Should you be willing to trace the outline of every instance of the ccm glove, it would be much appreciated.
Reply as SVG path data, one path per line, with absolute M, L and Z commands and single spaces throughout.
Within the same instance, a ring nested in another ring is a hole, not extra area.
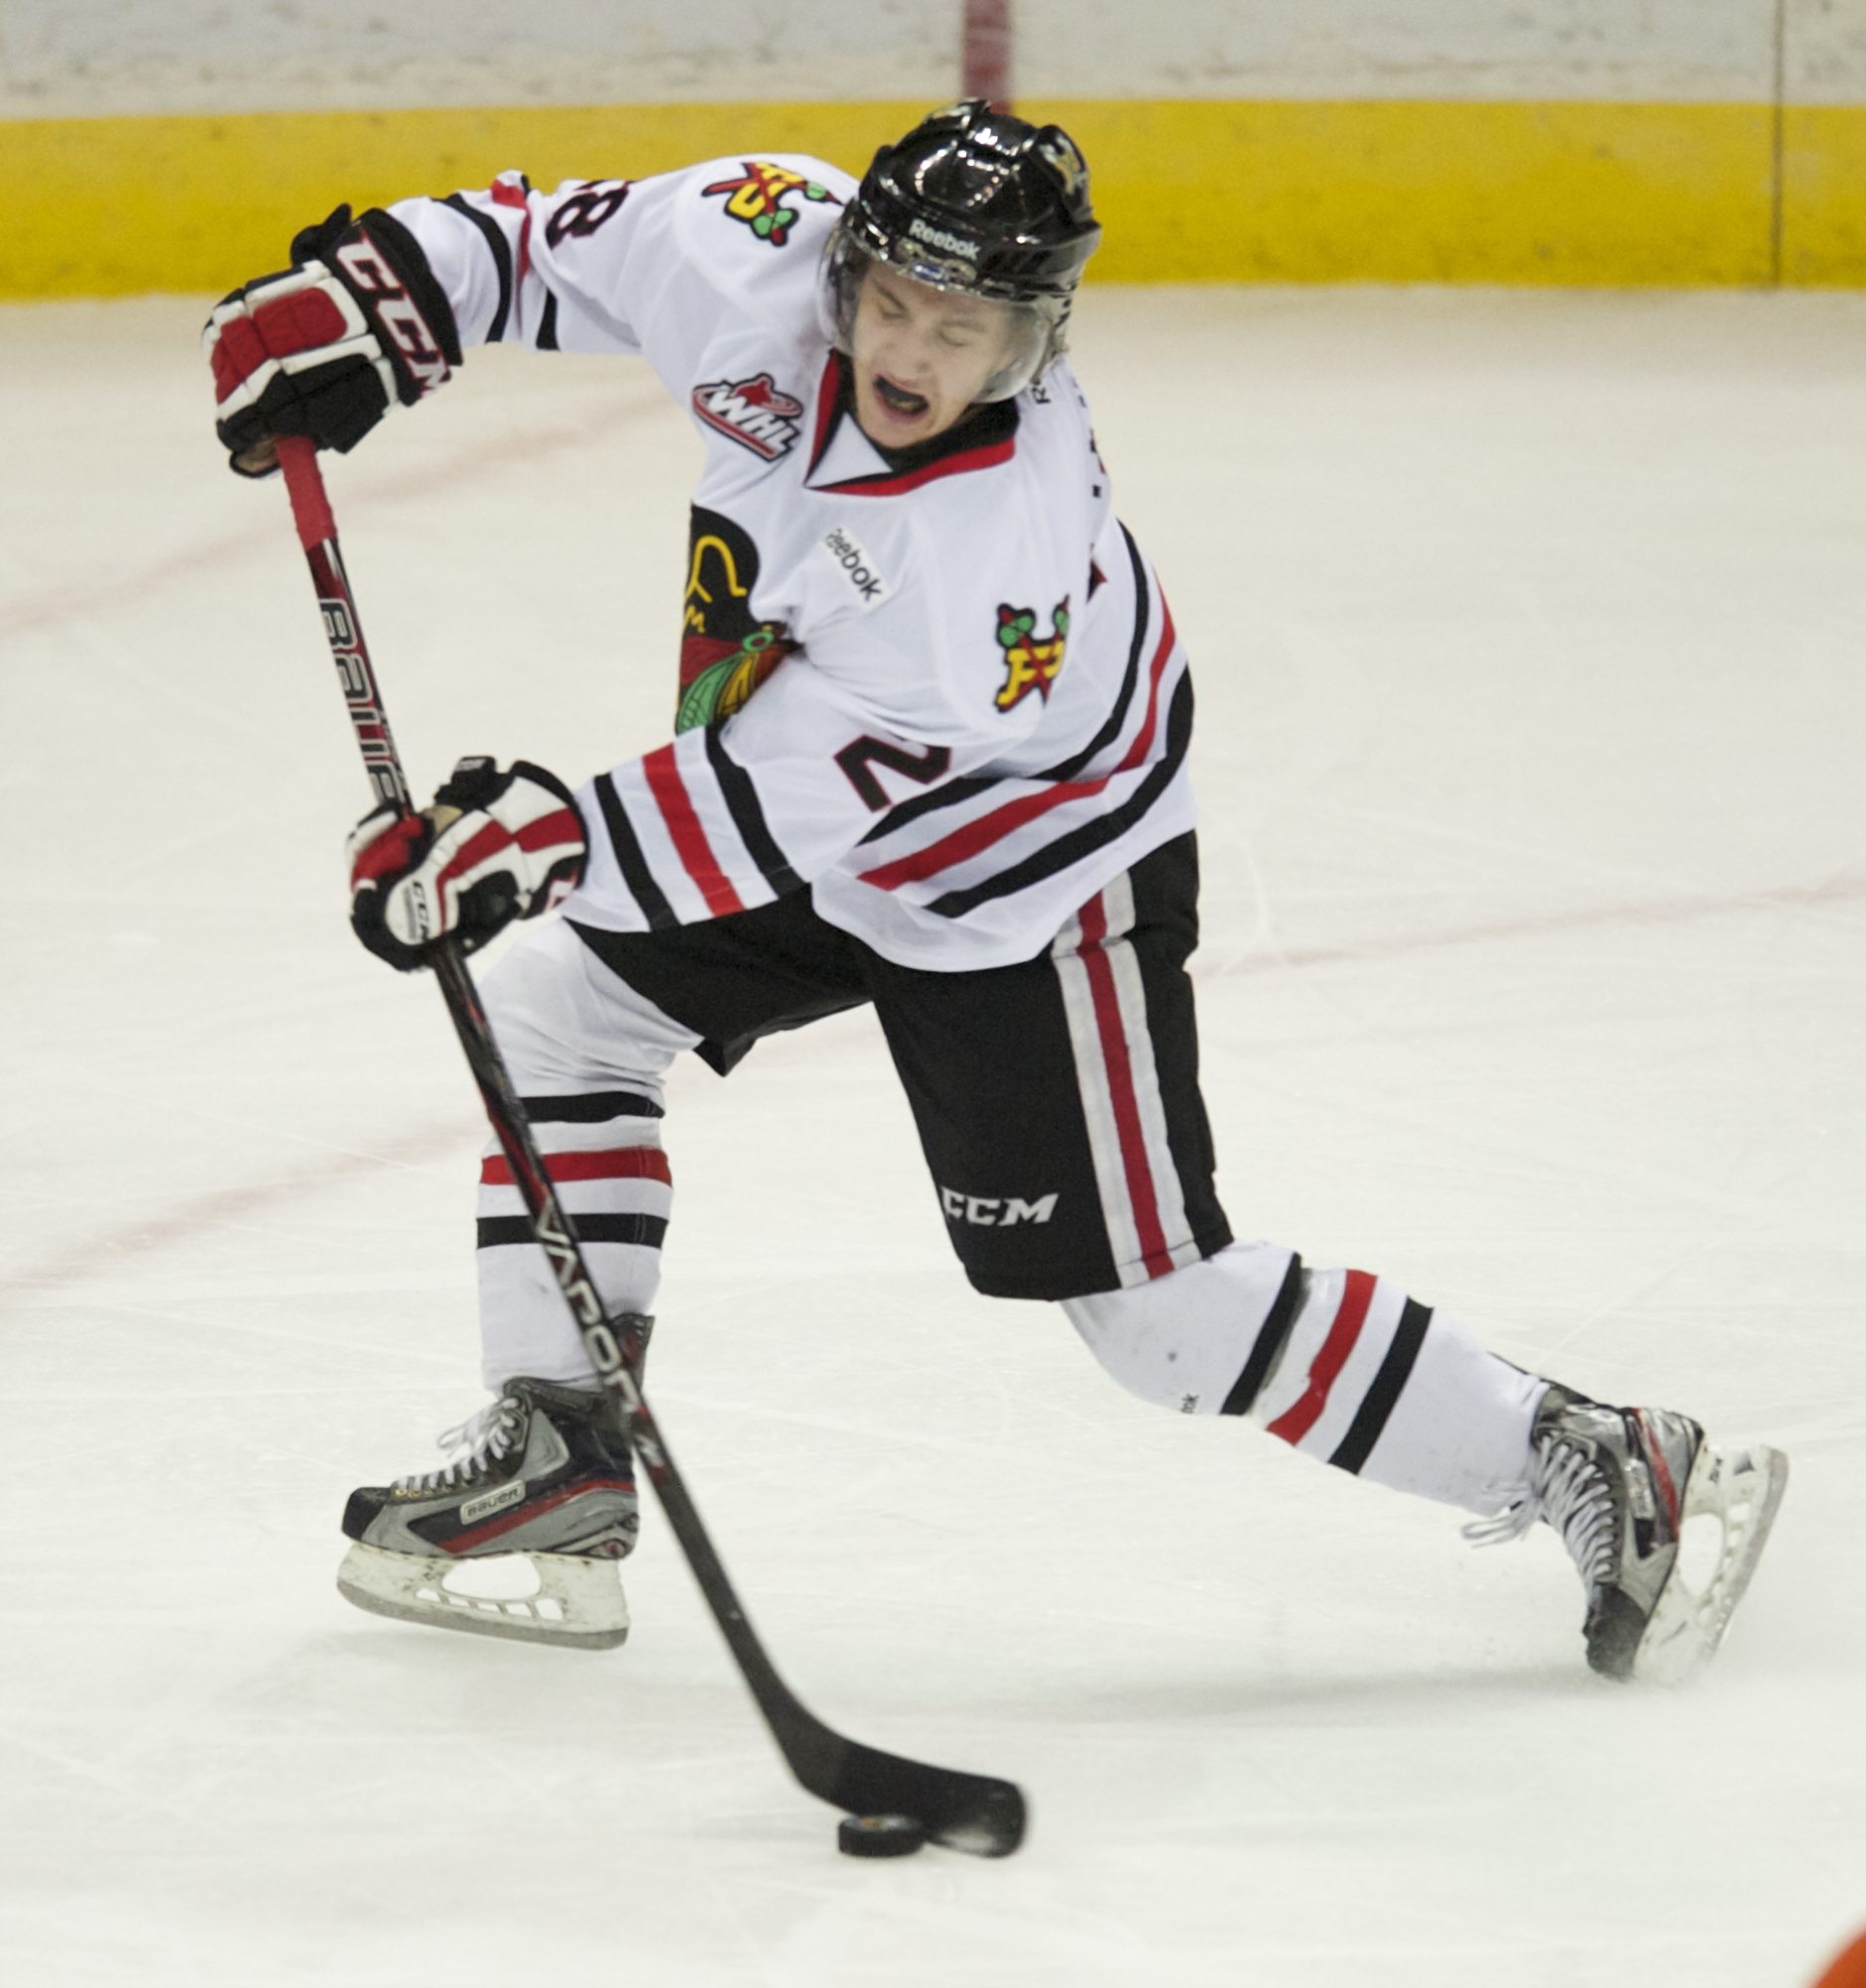
M 354 829 L 348 844 L 353 926 L 363 945 L 404 972 L 425 965 L 425 950 L 442 937 L 454 936 L 466 953 L 475 950 L 512 920 L 536 915 L 563 900 L 581 877 L 587 853 L 587 835 L 571 792 L 554 774 L 521 759 L 502 773 L 488 756 L 462 758 L 430 807 L 418 814 L 400 814 L 390 804 L 375 810 Z
M 229 294 L 214 311 L 203 333 L 217 393 L 217 432 L 238 474 L 262 477 L 277 467 L 271 442 L 279 435 L 307 435 L 320 446 L 347 453 L 395 403 L 410 405 L 446 382 L 462 358 L 452 310 L 412 233 L 392 216 L 374 208 L 353 225 L 349 206 L 341 206 L 320 226 L 300 232 L 292 244 L 292 270 L 255 279 Z

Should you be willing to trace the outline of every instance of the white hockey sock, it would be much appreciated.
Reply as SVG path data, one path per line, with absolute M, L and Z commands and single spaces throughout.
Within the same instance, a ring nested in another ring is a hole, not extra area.
M 1264 1244 L 1235 1244 L 1207 1259 L 1131 1289 L 1065 1301 L 1072 1322 L 1113 1377 L 1140 1397 L 1186 1412 L 1249 1414 L 1293 1447 L 1354 1474 L 1487 1516 L 1501 1509 L 1526 1481 L 1532 1420 L 1547 1383 L 1486 1352 L 1459 1323 L 1428 1309 L 1386 1280 L 1360 1271 L 1305 1272 L 1290 1251 Z
M 496 1039 L 525 1100 L 542 1154 L 580 1236 L 598 1293 L 610 1311 L 650 1312 L 659 1280 L 660 1250 L 672 1204 L 670 1173 L 660 1143 L 663 1075 L 672 1060 L 699 1040 L 610 973 L 564 920 L 552 920 L 523 934 L 481 985 Z M 597 1380 L 543 1251 L 532 1239 L 521 1196 L 496 1145 L 487 1145 L 479 1193 L 478 1255 L 483 1376 L 495 1392 L 517 1375 L 592 1387 Z
M 573 1222 L 599 1295 L 608 1311 L 650 1312 L 659 1280 L 661 1246 L 671 1208 L 671 1175 L 659 1138 L 658 1105 L 630 1092 L 526 1099 L 545 1165 Z M 520 1374 L 570 1385 L 594 1384 L 596 1377 L 544 1252 L 534 1240 L 521 1197 L 496 1142 L 486 1148 L 478 1197 L 477 1254 L 484 1381 L 493 1391 Z

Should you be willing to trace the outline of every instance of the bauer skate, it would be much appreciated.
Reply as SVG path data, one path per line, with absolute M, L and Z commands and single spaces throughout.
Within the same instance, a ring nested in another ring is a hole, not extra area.
M 469 1632 L 592 1649 L 614 1647 L 626 1638 L 629 1617 L 614 1564 L 632 1551 L 638 1527 L 637 1496 L 622 1410 L 612 1393 L 582 1391 L 533 1379 L 514 1379 L 488 1408 L 439 1439 L 441 1448 L 460 1452 L 442 1467 L 351 1493 L 342 1525 L 352 1544 L 338 1574 L 338 1589 L 354 1604 L 371 1612 Z
M 1760 1559 L 1786 1483 L 1787 1458 L 1770 1447 L 1720 1448 L 1707 1442 L 1701 1426 L 1685 1415 L 1660 1409 L 1611 1408 L 1552 1384 L 1533 1424 L 1530 1479 L 1526 1495 L 1497 1519 L 1468 1530 L 1483 1542 L 1519 1537 L 1541 1518 L 1560 1534 L 1588 1588 L 1585 1640 L 1591 1668 L 1615 1678 L 1677 1684 L 1715 1653 Z M 1697 1518 L 1715 1519 L 1721 1535 L 1714 1564 L 1701 1574 L 1679 1564 L 1685 1525 Z

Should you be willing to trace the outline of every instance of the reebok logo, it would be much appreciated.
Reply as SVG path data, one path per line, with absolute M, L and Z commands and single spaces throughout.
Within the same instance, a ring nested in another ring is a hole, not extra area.
M 939 1190 L 942 1209 L 949 1220 L 962 1221 L 972 1226 L 1015 1226 L 1021 1224 L 1047 1224 L 1052 1218 L 1059 1200 L 1059 1193 L 1053 1192 L 1031 1201 L 1016 1197 L 988 1198 L 964 1195 L 947 1187 Z
M 761 373 L 746 381 L 707 383 L 695 387 L 692 397 L 693 411 L 701 420 L 738 442 L 766 462 L 775 461 L 792 447 L 800 434 L 801 401 L 777 389 L 769 373 Z
M 888 596 L 888 588 L 869 553 L 843 528 L 835 526 L 820 543 L 821 548 L 836 565 L 860 597 L 865 609 L 884 603 Z
M 521 1502 L 525 1496 L 527 1487 L 524 1479 L 517 1479 L 465 1502 L 460 1508 L 459 1519 L 462 1526 L 467 1526 Z
M 911 221 L 909 231 L 911 237 L 971 260 L 976 260 L 979 254 L 978 244 L 936 227 L 917 217 Z

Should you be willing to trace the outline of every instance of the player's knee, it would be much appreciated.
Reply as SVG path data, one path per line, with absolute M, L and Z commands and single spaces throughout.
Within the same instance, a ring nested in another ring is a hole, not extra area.
M 1142 1401 L 1183 1413 L 1220 1413 L 1246 1365 L 1258 1333 L 1291 1264 L 1291 1251 L 1271 1245 L 1234 1243 L 1210 1257 L 1129 1288 L 1064 1300 L 1063 1307 L 1081 1337 L 1112 1380 Z
M 555 919 L 525 931 L 484 978 L 480 990 L 494 1036 L 522 1092 L 548 1094 L 626 1089 L 659 1108 L 663 1074 L 674 1056 L 692 1040 L 634 995 L 593 955 L 571 925 Z
M 555 920 L 523 930 L 515 941 L 480 978 L 481 997 L 489 1018 L 503 1029 L 538 1028 L 566 1005 L 577 939 L 574 930 Z
M 1063 1300 L 1063 1308 L 1077 1332 L 1110 1378 L 1136 1398 L 1160 1407 L 1177 1408 L 1180 1400 L 1172 1384 L 1172 1359 L 1158 1347 L 1146 1307 L 1131 1302 L 1148 1287 L 1141 1287 L 1141 1292 L 1123 1290 Z

